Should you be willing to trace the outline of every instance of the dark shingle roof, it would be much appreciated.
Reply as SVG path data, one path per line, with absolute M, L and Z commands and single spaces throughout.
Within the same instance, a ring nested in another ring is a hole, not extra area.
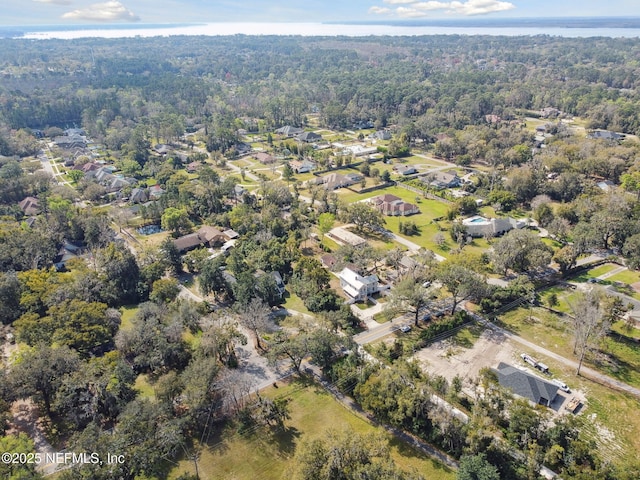
M 530 374 L 515 367 L 501 362 L 495 370 L 500 385 L 513 391 L 513 393 L 526 398 L 537 404 L 542 403 L 546 405 L 550 404 L 556 396 L 558 391 L 557 386 L 538 377 Z

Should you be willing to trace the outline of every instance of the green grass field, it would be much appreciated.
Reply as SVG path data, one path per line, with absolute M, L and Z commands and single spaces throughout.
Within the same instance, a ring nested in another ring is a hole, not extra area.
M 541 308 L 532 308 L 531 313 L 533 320 L 529 321 L 529 308 L 520 308 L 510 311 L 499 318 L 508 328 L 524 338 L 565 357 L 571 359 L 577 359 L 573 353 L 573 335 L 569 318 L 563 319 Z M 608 336 L 604 339 L 601 349 L 604 355 L 600 355 L 598 359 L 587 357 L 585 364 L 603 373 L 635 387 L 640 389 L 640 349 L 635 341 Z
M 139 307 L 136 305 L 131 306 L 127 306 L 121 307 L 121 321 L 120 330 L 129 330 L 133 327 L 132 320 L 137 312 Z
M 640 282 L 640 272 L 628 270 L 625 270 L 609 277 L 607 280 L 616 282 L 614 281 L 622 282 L 627 284 L 631 284 L 635 283 Z
M 203 448 L 198 463 L 200 478 L 215 479 L 262 479 L 266 480 L 283 478 L 291 466 L 296 447 L 302 440 L 321 436 L 329 428 L 339 429 L 348 428 L 364 434 L 378 430 L 384 432 L 381 428 L 373 426 L 364 419 L 356 415 L 315 384 L 306 384 L 296 381 L 289 385 L 276 389 L 272 388 L 263 394 L 272 397 L 284 397 L 289 399 L 290 419 L 285 422 L 286 431 L 275 434 L 262 430 L 251 434 L 241 435 L 231 426 L 227 426 L 220 435 L 210 439 L 209 444 Z M 425 478 L 432 480 L 452 480 L 456 477 L 452 471 L 418 452 L 407 445 L 389 437 L 391 454 L 399 467 L 406 471 L 417 471 Z M 182 459 L 170 473 L 169 478 L 174 479 L 185 473 L 196 473 L 192 460 Z

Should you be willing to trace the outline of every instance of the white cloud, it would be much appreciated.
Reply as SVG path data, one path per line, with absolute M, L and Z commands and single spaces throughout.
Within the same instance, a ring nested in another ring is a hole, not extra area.
M 416 18 L 429 16 L 429 12 L 439 11 L 448 14 L 467 16 L 481 15 L 514 9 L 515 5 L 511 2 L 498 0 L 473 0 L 461 1 L 457 0 L 444 2 L 432 0 L 428 1 L 406 0 L 383 0 L 385 3 L 395 5 L 403 5 L 392 10 L 380 7 L 372 7 L 368 12 L 380 14 L 386 14 L 394 12 L 397 16 L 405 18 Z
M 397 15 L 404 18 L 418 18 L 426 16 L 427 14 L 414 8 L 399 7 L 396 10 Z
M 39 3 L 55 4 L 60 5 L 68 5 L 72 3 L 72 1 L 70 0 L 32 0 Z
M 86 8 L 73 10 L 62 15 L 62 18 L 76 20 L 82 20 L 102 22 L 133 21 L 131 22 L 140 21 L 139 17 L 129 10 L 121 3 L 115 0 L 112 0 L 105 3 L 99 3 L 90 5 Z
M 515 8 L 515 5 L 509 2 L 494 0 L 469 0 L 466 2 L 455 1 L 451 2 L 451 10 L 455 13 L 465 15 L 479 15 L 502 11 L 510 10 Z
M 392 10 L 388 8 L 375 6 L 372 6 L 368 11 L 369 13 L 378 14 L 388 14 L 392 12 Z

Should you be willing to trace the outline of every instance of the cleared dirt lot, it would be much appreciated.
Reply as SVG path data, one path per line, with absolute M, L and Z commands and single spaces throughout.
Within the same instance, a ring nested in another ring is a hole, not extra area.
M 470 348 L 457 344 L 454 339 L 450 338 L 435 343 L 418 352 L 414 355 L 430 373 L 441 375 L 450 380 L 457 375 L 466 379 L 475 378 L 483 367 L 497 367 L 499 361 L 519 366 L 522 362 L 518 353 L 506 337 L 500 333 L 485 329 Z
M 467 394 L 472 395 L 469 380 L 477 377 L 481 369 L 487 367 L 496 367 L 501 361 L 522 369 L 534 375 L 544 378 L 542 374 L 524 365 L 520 356 L 521 350 L 501 333 L 488 329 L 483 329 L 479 337 L 474 340 L 473 345 L 464 345 L 452 338 L 445 339 L 417 352 L 414 356 L 429 373 L 440 375 L 451 381 L 457 374 L 465 380 L 463 389 Z M 551 407 L 556 413 L 567 413 L 562 408 L 566 401 L 573 396 L 578 396 L 583 403 L 585 398 L 583 393 L 574 391 L 570 394 L 558 390 L 558 394 Z

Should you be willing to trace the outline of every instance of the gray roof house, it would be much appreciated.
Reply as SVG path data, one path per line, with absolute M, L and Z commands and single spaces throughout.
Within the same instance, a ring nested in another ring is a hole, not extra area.
M 87 147 L 87 142 L 86 137 L 79 135 L 72 135 L 68 136 L 63 136 L 55 137 L 54 142 L 57 147 L 67 150 L 75 148 L 83 149 Z
M 445 188 L 452 188 L 457 187 L 461 185 L 461 180 L 458 176 L 456 172 L 451 170 L 446 172 L 437 172 L 430 174 L 425 178 L 428 180 L 429 185 L 442 189 Z
M 314 132 L 306 131 L 296 136 L 297 140 L 302 142 L 311 143 L 319 141 L 323 138 L 322 137 L 321 135 Z
M 394 167 L 394 169 L 398 174 L 403 175 L 409 175 L 418 173 L 417 169 L 414 166 L 410 165 L 399 165 Z
M 511 390 L 515 394 L 529 400 L 535 404 L 550 406 L 553 402 L 558 392 L 558 386 L 508 364 L 500 362 L 497 368 L 492 370 L 496 373 L 500 385 Z
M 295 127 L 288 125 L 285 126 L 275 130 L 275 133 L 289 137 L 294 137 L 303 133 L 305 131 L 301 128 Z
M 315 182 L 319 184 L 323 184 L 327 190 L 333 190 L 344 187 L 349 186 L 354 184 L 358 180 L 353 180 L 349 177 L 339 173 L 335 172 L 319 178 Z
M 379 130 L 369 135 L 369 138 L 379 140 L 390 140 L 392 137 L 391 133 L 387 130 Z
M 296 160 L 290 161 L 289 164 L 293 170 L 297 173 L 306 173 L 311 171 L 316 168 L 316 164 L 308 159 L 301 160 L 303 161 Z
M 595 139 L 610 140 L 615 141 L 623 139 L 625 135 L 610 131 L 602 130 L 595 130 L 588 134 L 586 138 Z
M 130 195 L 129 201 L 132 203 L 144 203 L 148 201 L 148 197 L 145 189 L 139 188 L 133 188 Z

